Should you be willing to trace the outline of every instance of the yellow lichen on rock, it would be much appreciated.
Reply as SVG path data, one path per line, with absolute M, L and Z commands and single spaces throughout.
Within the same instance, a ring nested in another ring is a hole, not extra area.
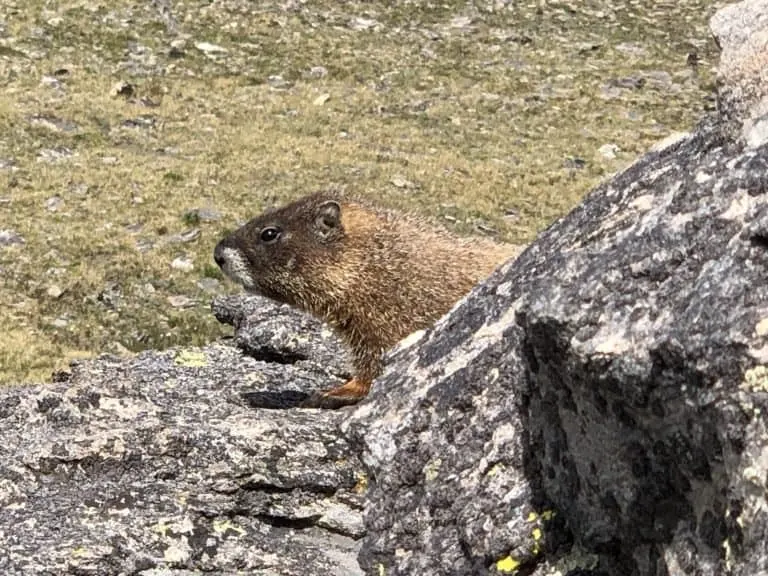
M 205 367 L 208 363 L 205 353 L 197 350 L 188 349 L 190 350 L 180 350 L 175 357 L 175 362 L 177 365 L 189 367 Z
M 506 573 L 510 573 L 516 571 L 520 567 L 521 563 L 517 560 L 510 556 L 506 556 L 506 557 L 500 560 L 496 564 L 496 568 L 499 572 Z
M 756 391 L 768 391 L 768 367 L 763 365 L 759 365 L 747 370 L 744 374 L 744 380 L 742 387 L 748 388 L 749 390 Z

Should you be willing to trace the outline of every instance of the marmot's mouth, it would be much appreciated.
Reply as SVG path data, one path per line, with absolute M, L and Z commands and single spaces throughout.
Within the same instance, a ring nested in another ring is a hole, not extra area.
M 247 260 L 239 249 L 224 245 L 220 242 L 216 247 L 214 253 L 214 259 L 224 274 L 232 280 L 240 284 L 246 289 L 251 291 L 255 289 L 255 283 L 252 276 L 249 271 Z

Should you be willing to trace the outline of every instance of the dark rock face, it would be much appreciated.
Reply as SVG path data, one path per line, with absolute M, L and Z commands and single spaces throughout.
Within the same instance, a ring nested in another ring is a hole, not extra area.
M 435 574 L 485 573 L 471 562 L 485 558 L 486 568 L 512 550 L 517 561 L 531 560 L 529 510 L 553 509 L 565 518 L 581 545 L 600 554 L 610 574 L 757 574 L 768 568 L 765 487 L 768 470 L 766 431 L 768 360 L 768 248 L 764 228 L 768 205 L 768 145 L 744 151 L 722 139 L 719 126 L 705 123 L 689 138 L 667 150 L 649 156 L 595 192 L 580 207 L 540 237 L 534 245 L 473 294 L 417 344 L 398 351 L 367 402 L 343 426 L 359 439 L 375 480 L 366 523 L 369 532 L 361 559 L 368 572 L 381 562 L 390 574 L 411 574 L 433 569 Z
M 394 351 L 387 371 L 343 427 L 357 442 L 374 479 L 366 515 L 367 536 L 359 559 L 367 573 L 452 575 L 502 573 L 522 565 L 544 575 L 549 567 L 533 565 L 544 551 L 550 562 L 568 563 L 570 539 L 589 554 L 590 567 L 615 575 L 719 574 L 754 575 L 768 572 L 768 443 L 766 416 L 768 395 L 768 289 L 764 281 L 768 268 L 768 145 L 755 138 L 731 138 L 745 117 L 732 107 L 728 115 L 705 119 L 692 134 L 646 157 L 591 193 L 577 209 L 547 230 L 514 262 L 507 264 L 427 333 Z
M 693 573 L 726 574 L 728 566 L 748 562 L 739 574 L 754 574 L 765 568 L 764 510 L 747 495 L 756 488 L 744 469 L 757 465 L 764 482 L 765 465 L 744 458 L 745 449 L 762 451 L 765 444 L 765 391 L 747 382 L 765 360 L 765 339 L 759 327 L 768 310 L 768 290 L 760 283 L 768 265 L 766 246 L 756 236 L 766 204 L 768 146 L 744 153 L 722 142 L 717 126 L 702 125 L 694 136 L 672 149 L 645 159 L 589 198 L 590 214 L 580 209 L 552 230 L 518 265 L 519 274 L 531 289 L 525 296 L 516 322 L 524 334 L 531 399 L 528 415 L 531 449 L 542 456 L 540 474 L 544 491 L 574 526 L 581 526 L 578 537 L 590 550 L 610 549 L 615 573 L 638 574 Z M 547 276 L 535 273 L 540 248 L 545 250 L 569 247 L 559 267 L 549 267 Z

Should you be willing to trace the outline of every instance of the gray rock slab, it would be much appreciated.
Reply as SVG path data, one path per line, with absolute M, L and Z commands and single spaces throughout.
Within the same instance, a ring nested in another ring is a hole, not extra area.
M 212 572 L 219 574 L 361 574 L 355 556 L 364 530 L 361 515 L 363 502 L 358 489 L 361 466 L 337 430 L 340 413 L 309 410 L 272 410 L 253 407 L 252 394 L 281 388 L 288 391 L 324 378 L 325 374 L 252 359 L 233 346 L 225 345 L 144 353 L 132 359 L 105 357 L 77 364 L 67 381 L 44 386 L 6 388 L 0 396 L 0 533 L 0 572 L 4 574 L 142 574 Z
M 761 53 L 743 51 L 741 64 L 728 61 L 723 79 L 741 84 L 721 86 L 724 106 L 689 133 L 652 152 L 589 194 L 581 205 L 545 231 L 516 261 L 507 264 L 431 329 L 400 344 L 369 397 L 341 426 L 359 447 L 372 480 L 360 563 L 368 573 L 453 575 L 551 571 L 571 554 L 573 541 L 589 560 L 567 573 L 658 576 L 672 574 L 763 575 L 768 573 L 768 421 L 768 286 L 768 145 L 733 134 L 732 121 L 752 118 L 768 93 Z M 766 22 L 765 1 L 732 6 L 729 22 Z M 713 25 L 722 38 L 741 38 L 716 19 Z

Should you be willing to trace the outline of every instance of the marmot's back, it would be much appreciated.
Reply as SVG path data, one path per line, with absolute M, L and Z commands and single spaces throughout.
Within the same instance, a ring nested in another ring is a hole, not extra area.
M 415 330 L 426 327 L 448 311 L 459 299 L 503 262 L 519 252 L 519 247 L 499 244 L 486 239 L 458 237 L 419 218 L 376 207 L 366 201 L 332 193 L 317 193 L 255 218 L 219 243 L 215 251 L 215 259 L 224 272 L 248 290 L 303 309 L 328 322 L 352 348 L 357 373 L 353 381 L 331 393 L 331 397 L 356 401 L 367 393 L 371 380 L 379 373 L 381 353 Z
M 483 238 L 464 238 L 456 236 L 421 219 L 388 212 L 378 212 L 368 234 L 358 236 L 363 254 L 358 262 L 362 286 L 359 291 L 369 294 L 360 303 L 389 318 L 390 339 L 382 344 L 388 348 L 415 330 L 428 326 L 444 314 L 476 284 L 487 277 L 495 268 L 518 252 L 517 247 L 498 244 Z M 350 210 L 372 210 L 368 205 L 349 205 Z M 370 302 L 378 303 L 374 308 Z

